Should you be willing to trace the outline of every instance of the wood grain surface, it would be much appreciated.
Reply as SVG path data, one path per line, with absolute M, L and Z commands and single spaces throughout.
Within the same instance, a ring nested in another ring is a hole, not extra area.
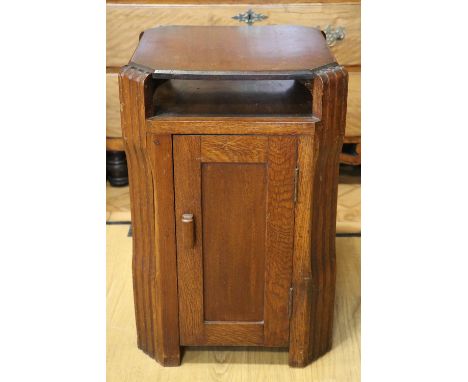
M 263 311 L 264 305 L 266 216 L 267 210 L 265 206 L 267 182 L 266 166 L 262 163 L 205 163 L 202 167 L 203 249 L 204 307 L 205 321 L 264 321 Z
M 125 149 L 129 164 L 132 218 L 135 232 L 133 274 L 138 347 L 164 366 L 177 366 L 180 361 L 180 345 L 239 345 L 279 347 L 289 346 L 289 366 L 304 367 L 331 350 L 336 280 L 335 242 L 339 161 L 345 130 L 348 76 L 343 66 L 328 66 L 316 71 L 314 77 L 300 82 L 311 92 L 313 127 L 310 135 L 301 135 L 296 164 L 297 136 L 268 136 L 268 145 L 260 136 L 244 137 L 213 137 L 148 133 L 159 118 L 155 116 L 154 89 L 165 80 L 155 80 L 148 66 L 153 66 L 154 51 L 146 46 L 161 46 L 191 30 L 202 35 L 211 29 L 170 27 L 144 33 L 141 47 L 132 58 L 141 66 L 127 65 L 118 74 Z M 310 37 L 304 28 L 270 26 L 248 29 L 248 34 L 289 33 Z M 197 286 L 195 300 L 189 301 L 184 290 L 194 281 Z M 229 28 L 232 38 L 243 41 L 244 28 Z M 275 116 L 268 122 L 279 131 L 285 121 Z M 193 217 L 193 228 L 190 233 L 184 220 L 176 221 L 187 214 Z M 303 214 L 302 230 L 294 230 L 295 215 Z M 250 123 L 249 118 L 231 118 L 231 125 Z M 195 329 L 180 337 L 180 330 L 196 322 Z M 246 55 L 245 70 L 252 71 L 250 55 Z M 191 267 L 191 256 L 196 256 L 201 266 Z M 308 57 L 300 43 L 299 53 L 306 61 Z M 203 161 L 202 150 L 213 158 Z M 184 315 L 178 313 L 182 306 L 189 306 Z M 264 158 L 268 152 L 266 164 L 253 161 Z M 192 213 L 191 206 L 201 214 Z M 304 197 L 304 203 L 294 203 Z M 203 134 L 211 133 L 208 127 Z
M 346 119 L 345 136 L 350 137 L 361 137 L 361 72 L 359 71 L 357 72 L 348 72 L 349 78 L 348 88 L 347 109 Z
M 253 4 L 264 4 L 266 0 L 197 0 L 131 0 L 131 4 L 197 4 L 201 5 L 212 4 L 244 4 L 248 5 Z M 360 3 L 361 0 L 268 0 L 268 3 L 272 4 L 307 3 Z M 106 4 L 128 4 L 130 0 L 106 0 Z
M 118 80 L 118 73 L 106 73 L 106 136 L 111 138 L 122 137 L 121 119 L 120 112 L 119 87 Z
M 180 321 L 180 341 L 184 344 L 195 344 L 203 339 L 204 324 L 203 305 L 203 278 L 199 276 L 203 274 L 202 237 L 203 218 L 201 204 L 201 168 L 199 158 L 201 149 L 199 136 L 174 136 L 173 140 L 174 156 L 174 172 L 176 176 L 174 180 L 176 227 L 176 232 L 181 231 L 182 227 L 181 215 L 185 213 L 190 213 L 194 215 L 195 242 L 192 248 L 185 248 L 183 235 L 177 242 L 177 250 L 179 254 L 177 261 L 177 268 L 178 274 L 184 274 L 183 280 L 178 277 L 179 315 L 185 318 Z M 188 194 L 192 196 L 189 198 L 183 198 Z M 177 176 L 177 174 L 184 174 L 184 176 Z
M 337 233 L 361 233 L 361 184 L 339 184 L 338 191 L 337 220 L 336 229 Z
M 303 228 L 295 231 L 295 246 L 303 249 L 294 251 L 293 266 L 293 308 L 291 320 L 289 359 L 290 366 L 302 367 L 321 356 L 332 348 L 332 332 L 336 269 L 335 254 L 336 210 L 339 167 L 339 156 L 343 140 L 346 112 L 346 99 L 348 79 L 347 73 L 341 66 L 322 71 L 314 79 L 311 85 L 314 112 L 321 121 L 313 140 L 308 136 L 299 142 L 298 159 L 299 168 L 306 168 L 299 173 L 298 201 L 297 207 L 305 210 L 296 211 L 302 221 L 295 221 Z
M 361 233 L 361 184 L 338 184 L 338 204 L 336 218 L 336 233 Z M 107 184 L 106 191 L 106 221 L 110 221 L 114 222 L 125 221 L 129 222 L 131 220 L 130 211 L 130 197 L 128 187 L 113 187 Z
M 107 22 L 106 26 L 107 34 L 107 67 L 120 67 L 128 63 L 137 46 L 140 33 L 145 30 L 161 25 L 225 25 L 238 26 L 239 22 L 231 17 L 247 10 L 245 5 L 216 4 L 206 5 L 155 5 L 107 4 Z M 323 4 L 312 3 L 304 4 L 255 5 L 254 10 L 269 17 L 257 25 L 299 25 L 324 28 L 329 25 L 345 27 L 346 32 L 345 39 L 336 43 L 331 49 L 338 62 L 343 65 L 360 65 L 360 4 L 346 3 L 331 3 Z
M 226 76 L 244 77 L 246 79 L 258 79 L 272 76 L 297 76 L 336 62 L 319 28 L 293 25 L 263 25 L 252 27 L 225 25 L 221 26 L 195 25 L 169 25 L 148 29 L 141 35 L 139 43 L 130 60 L 130 64 L 152 69 L 159 78 L 176 78 L 181 75 L 185 78 L 205 76 L 210 79 L 214 74 L 221 79 Z
M 150 80 L 150 73 L 135 70 L 126 67 L 119 74 L 119 85 L 121 105 L 121 111 L 125 149 L 129 171 L 130 196 L 133 227 L 133 258 L 132 267 L 134 278 L 135 312 L 137 325 L 138 347 L 161 363 L 168 366 L 178 365 L 180 361 L 177 286 L 176 251 L 173 206 L 172 147 L 172 139 L 168 136 L 155 137 L 147 140 L 145 119 L 152 113 L 151 96 L 154 91 L 155 82 Z M 154 182 L 153 176 L 158 177 L 158 182 Z
M 361 136 L 345 136 L 343 141 L 344 145 L 342 151 L 340 155 L 340 163 L 350 165 L 361 165 Z
M 169 80 L 156 89 L 154 101 L 158 106 L 156 115 L 199 115 L 216 116 L 229 115 L 272 116 L 284 115 L 291 116 L 311 116 L 311 95 L 304 86 L 294 80 L 277 80 L 273 81 L 251 80 Z
M 178 253 L 179 293 L 179 305 L 181 314 L 180 327 L 180 340 L 182 345 L 217 344 L 232 345 L 236 344 L 249 345 L 261 345 L 263 341 L 263 323 L 257 322 L 240 323 L 232 322 L 209 322 L 205 321 L 204 296 L 203 239 L 202 234 L 203 218 L 201 198 L 202 182 L 200 155 L 200 136 L 174 136 L 174 153 L 176 216 L 180 217 L 182 213 L 190 212 L 194 214 L 196 238 L 194 248 L 187 250 L 183 240 L 177 242 Z M 179 232 L 181 223 L 180 218 L 176 220 L 177 233 Z
M 268 222 L 267 226 L 265 272 L 265 279 L 266 283 L 264 315 L 265 319 L 265 346 L 280 346 L 289 345 L 289 339 L 290 289 L 292 281 L 292 266 L 294 231 L 294 205 L 297 141 L 297 137 L 269 137 L 268 158 L 268 175 L 267 182 L 268 186 L 267 209 Z
M 315 125 L 318 120 L 316 117 L 248 117 L 231 117 L 154 117 L 147 120 L 147 128 L 149 132 L 161 134 L 235 134 L 264 135 L 269 134 L 282 135 L 313 134 Z
M 205 345 L 209 344 L 287 346 L 289 337 L 289 289 L 291 281 L 294 220 L 294 171 L 296 160 L 296 137 L 235 136 L 174 136 L 174 164 L 176 204 L 176 217 L 188 212 L 194 215 L 196 230 L 195 245 L 187 250 L 181 227 L 184 223 L 177 221 L 180 324 L 181 343 L 187 345 Z
M 338 184 L 337 229 L 337 233 L 345 233 L 350 234 L 361 233 L 361 188 L 360 184 Z M 106 221 L 110 221 L 114 222 L 125 221 L 129 222 L 131 220 L 130 211 L 130 206 L 129 191 L 128 187 L 113 187 L 107 184 L 106 191 L 106 210 L 107 216 Z
M 360 99 L 360 87 L 361 75 L 360 71 L 351 71 L 349 74 L 348 101 L 348 108 L 346 120 L 346 128 L 345 132 L 346 136 L 360 136 L 361 132 L 360 107 L 361 102 Z M 120 107 L 118 95 L 118 88 L 117 73 L 106 73 L 107 79 L 106 78 L 107 89 L 106 101 L 107 111 L 107 130 L 106 135 L 109 137 L 121 137 L 122 135 L 120 124 Z M 274 111 L 281 113 L 281 103 L 280 105 L 277 100 L 277 106 Z M 197 133 L 196 129 L 189 132 L 190 133 Z M 159 121 L 163 122 L 165 120 L 160 118 Z M 235 131 L 232 133 L 240 133 L 240 131 Z M 278 109 L 278 103 L 280 106 Z
M 264 136 L 228 136 L 211 135 L 201 137 L 201 162 L 234 162 L 257 163 L 262 163 L 267 162 L 268 148 L 268 137 Z
M 124 147 L 123 140 L 121 137 L 117 137 L 113 138 L 111 137 L 107 137 L 106 140 L 106 150 L 111 151 L 124 151 Z
M 304 369 L 291 369 L 288 365 L 288 351 L 255 348 L 195 347 L 186 348 L 181 368 L 164 368 L 138 349 L 135 336 L 135 318 L 133 306 L 132 279 L 130 264 L 132 257 L 132 240 L 128 235 L 129 225 L 108 225 L 106 229 L 107 245 L 107 327 L 107 381 L 112 382 L 152 382 L 156 381 L 177 382 L 183 381 L 204 382 L 212 382 L 236 381 L 243 382 L 287 382 L 334 381 L 360 382 L 360 238 L 336 238 L 337 276 L 333 338 L 334 345 L 331 351 Z

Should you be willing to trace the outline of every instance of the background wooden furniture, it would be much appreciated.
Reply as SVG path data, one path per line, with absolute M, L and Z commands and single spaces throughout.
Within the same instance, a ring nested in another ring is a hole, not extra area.
M 238 27 L 173 27 L 146 30 L 129 64 L 119 74 L 120 93 L 125 149 L 129 160 L 134 249 L 133 266 L 135 306 L 139 347 L 164 365 L 179 365 L 181 345 L 260 345 L 270 347 L 289 347 L 289 365 L 304 366 L 331 348 L 335 282 L 335 230 L 339 155 L 344 135 L 348 75 L 331 54 L 319 29 L 292 26 Z M 237 102 L 229 102 L 229 94 L 241 93 Z M 237 60 L 223 60 L 232 53 Z
M 138 37 L 143 30 L 160 25 L 242 25 L 233 16 L 244 13 L 250 8 L 257 13 L 268 17 L 254 23 L 250 26 L 283 24 L 311 26 L 336 31 L 339 27 L 344 28 L 344 39 L 333 42 L 331 49 L 340 64 L 344 65 L 349 74 L 348 108 L 346 121 L 345 142 L 345 151 L 340 157 L 341 162 L 355 165 L 360 163 L 360 12 L 360 1 L 325 0 L 321 1 L 307 0 L 298 1 L 288 0 L 279 1 L 271 0 L 266 4 L 262 1 L 238 1 L 226 0 L 221 2 L 209 0 L 196 1 L 178 0 L 130 0 L 126 1 L 107 0 L 107 65 L 106 72 L 107 94 L 107 150 L 121 151 L 123 146 L 119 104 L 118 81 L 118 72 L 120 67 L 127 64 L 138 43 Z

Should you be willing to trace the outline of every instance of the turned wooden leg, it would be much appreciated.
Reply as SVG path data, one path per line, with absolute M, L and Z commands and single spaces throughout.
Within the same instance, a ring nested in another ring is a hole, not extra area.
M 321 120 L 314 137 L 300 137 L 298 149 L 298 162 L 300 169 L 298 184 L 299 191 L 296 206 L 295 249 L 293 261 L 293 306 L 290 327 L 289 365 L 295 367 L 304 367 L 330 350 L 332 345 L 336 271 L 335 262 L 336 212 L 339 160 L 343 140 L 346 110 L 347 74 L 341 66 L 320 71 L 309 86 L 313 96 L 313 113 Z M 314 152 L 313 158 L 307 153 Z
M 113 187 L 119 187 L 128 185 L 128 174 L 126 157 L 124 151 L 106 151 L 106 171 L 107 179 Z

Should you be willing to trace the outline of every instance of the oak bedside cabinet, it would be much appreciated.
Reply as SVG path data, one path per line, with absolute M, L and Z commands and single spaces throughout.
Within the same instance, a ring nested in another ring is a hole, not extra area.
M 289 348 L 289 365 L 304 366 L 331 349 L 335 283 L 335 229 L 339 156 L 344 136 L 348 79 L 346 71 L 336 63 L 320 30 L 302 26 L 164 26 L 145 31 L 131 60 L 119 73 L 120 95 L 124 145 L 128 160 L 133 231 L 133 277 L 138 347 L 165 366 L 179 366 L 181 346 L 256 346 Z

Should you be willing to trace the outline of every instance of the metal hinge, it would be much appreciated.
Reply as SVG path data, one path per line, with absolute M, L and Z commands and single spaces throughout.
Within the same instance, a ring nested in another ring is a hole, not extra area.
M 293 292 L 293 287 L 289 288 L 289 297 L 288 304 L 288 319 L 290 319 L 292 314 L 292 310 Z
M 298 188 L 299 169 L 298 167 L 297 167 L 295 168 L 294 177 L 294 203 L 296 203 L 297 202 Z

